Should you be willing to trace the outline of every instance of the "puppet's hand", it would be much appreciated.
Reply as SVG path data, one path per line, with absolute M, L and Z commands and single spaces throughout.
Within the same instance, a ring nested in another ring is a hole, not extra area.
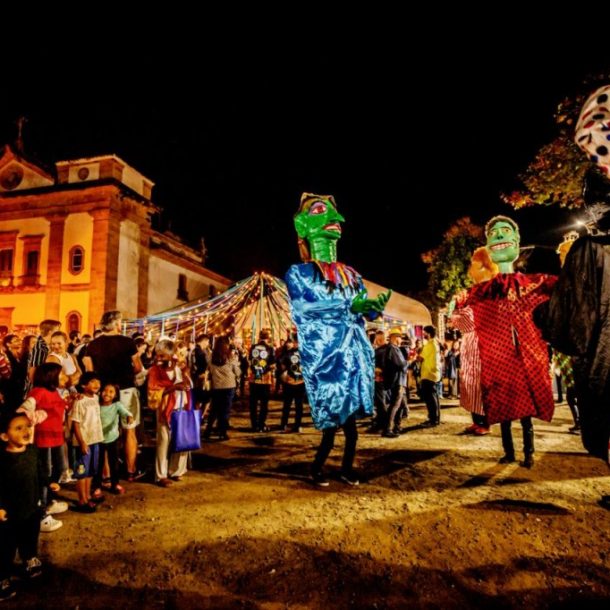
M 372 313 L 382 313 L 393 291 L 389 290 L 387 292 L 379 295 L 373 299 L 366 298 L 366 291 L 361 291 L 353 300 L 351 306 L 351 311 L 354 313 L 359 313 L 365 315 Z

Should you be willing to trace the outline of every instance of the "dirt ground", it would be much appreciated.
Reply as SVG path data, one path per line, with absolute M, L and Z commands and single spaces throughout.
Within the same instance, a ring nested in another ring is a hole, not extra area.
M 96 515 L 60 514 L 64 527 L 41 537 L 46 573 L 4 608 L 212 608 L 216 609 L 393 608 L 610 608 L 610 513 L 596 505 L 601 493 L 610 493 L 610 471 L 603 463 L 584 454 L 579 437 L 567 433 L 572 420 L 566 404 L 558 407 L 553 423 L 535 422 L 536 464 L 532 470 L 496 462 L 502 454 L 498 425 L 486 438 L 462 435 L 470 416 L 454 404 L 445 403 L 440 428 L 418 429 L 426 414 L 422 404 L 415 405 L 406 424 L 409 432 L 393 440 L 361 432 L 356 465 L 364 480 L 359 487 L 348 487 L 336 480 L 325 490 L 312 487 L 307 480 L 308 467 L 321 435 L 308 422 L 302 434 L 253 434 L 247 431 L 246 410 L 236 402 L 229 442 L 211 441 L 191 457 L 193 467 L 184 480 L 165 490 L 145 481 L 130 484 L 124 497 L 109 496 Z M 343 442 L 341 434 L 327 466 L 331 475 L 338 471 Z M 279 403 L 272 403 L 269 424 L 279 424 Z M 520 425 L 514 426 L 517 451 L 521 449 Z M 144 447 L 143 457 L 151 462 L 153 447 Z M 62 490 L 66 499 L 75 499 L 73 489 Z

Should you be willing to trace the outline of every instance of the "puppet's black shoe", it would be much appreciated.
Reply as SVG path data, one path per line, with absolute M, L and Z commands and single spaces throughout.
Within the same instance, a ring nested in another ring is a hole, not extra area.
M 533 454 L 529 454 L 525 456 L 524 461 L 520 462 L 520 466 L 523 467 L 530 469 L 534 466 L 534 459 Z
M 514 454 L 506 454 L 501 458 L 499 459 L 499 463 L 502 464 L 515 463 L 516 459 Z

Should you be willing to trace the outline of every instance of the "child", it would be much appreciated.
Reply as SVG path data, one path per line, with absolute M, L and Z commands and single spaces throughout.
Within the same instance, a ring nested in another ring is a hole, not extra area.
M 104 438 L 100 445 L 99 468 L 93 480 L 94 497 L 101 495 L 102 475 L 106 455 L 107 457 L 111 483 L 110 492 L 116 494 L 122 494 L 126 491 L 119 483 L 118 473 L 119 469 L 117 447 L 119 435 L 119 415 L 126 417 L 128 425 L 134 421 L 131 414 L 119 400 L 120 390 L 118 386 L 107 383 L 102 387 L 100 412 Z
M 45 474 L 38 459 L 38 449 L 31 443 L 32 435 L 32 424 L 24 412 L 14 412 L 4 416 L 0 424 L 0 438 L 5 444 L 0 450 L 0 602 L 9 599 L 16 594 L 9 578 L 17 549 L 24 565 L 24 573 L 27 578 L 33 578 L 41 574 L 41 562 L 37 557 L 40 526 L 40 506 L 41 488 Z M 56 491 L 60 490 L 58 484 L 51 484 L 51 490 Z
M 45 411 L 47 415 L 46 420 L 36 426 L 34 436 L 35 444 L 39 450 L 38 454 L 41 466 L 46 477 L 49 481 L 57 483 L 62 473 L 66 469 L 64 447 L 64 419 L 67 408 L 67 404 L 57 391 L 68 383 L 68 377 L 63 374 L 61 365 L 54 363 L 44 363 L 35 368 L 33 380 L 33 386 L 23 406 L 27 411 L 34 407 L 36 411 Z M 62 522 L 56 519 L 52 515 L 67 511 L 68 505 L 64 502 L 54 501 L 49 493 L 49 487 L 45 482 L 41 489 L 42 506 L 46 510 L 41 525 L 41 531 L 46 532 L 54 531 L 62 526 Z
M 91 485 L 92 477 L 96 476 L 100 467 L 99 456 L 99 446 L 104 440 L 98 395 L 101 384 L 98 374 L 91 372 L 86 372 L 81 376 L 80 384 L 83 394 L 81 398 L 75 401 L 70 416 L 72 425 L 73 435 L 74 459 L 73 467 L 74 475 L 77 481 L 78 504 L 72 508 L 77 512 L 92 513 L 96 511 L 96 504 L 104 499 L 100 492 L 94 499 L 91 495 Z

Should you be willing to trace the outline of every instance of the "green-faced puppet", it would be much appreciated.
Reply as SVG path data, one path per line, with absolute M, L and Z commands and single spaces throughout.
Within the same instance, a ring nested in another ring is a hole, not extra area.
M 294 223 L 299 239 L 299 245 L 301 257 L 304 261 L 315 260 L 329 263 L 337 261 L 336 245 L 341 236 L 341 223 L 345 221 L 344 217 L 337 211 L 335 202 L 333 197 L 329 195 L 316 195 L 308 193 L 303 193 L 298 211 L 294 218 Z
M 337 263 L 337 242 L 340 238 L 342 231 L 340 223 L 345 221 L 344 217 L 338 212 L 334 198 L 330 195 L 320 195 L 303 192 L 298 210 L 294 217 L 294 224 L 298 237 L 299 249 L 302 260 L 306 262 Z M 382 312 L 391 295 L 391 290 L 372 299 L 368 299 L 366 291 L 362 291 L 354 297 L 352 304 L 352 312 L 366 314 L 370 312 Z
M 520 237 L 518 225 L 511 218 L 504 216 L 495 216 L 487 222 L 485 228 L 486 240 L 486 246 L 494 263 L 498 265 L 500 273 L 514 273 L 514 262 L 518 258 L 519 254 Z

